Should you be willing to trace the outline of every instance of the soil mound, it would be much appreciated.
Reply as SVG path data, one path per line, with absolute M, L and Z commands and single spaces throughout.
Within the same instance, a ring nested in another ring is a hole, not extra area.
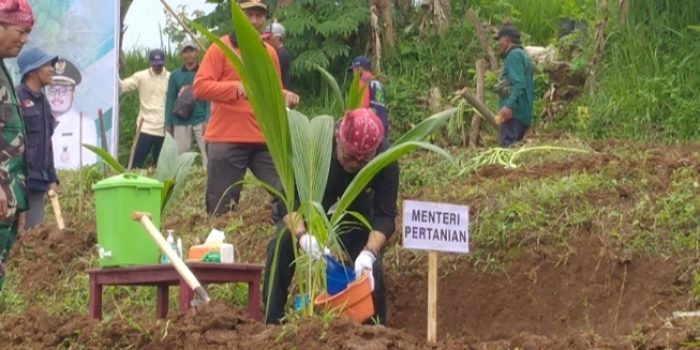
M 63 273 L 72 273 L 76 270 L 84 271 L 90 262 L 85 259 L 79 259 L 95 249 L 96 239 L 95 224 L 91 222 L 84 225 L 73 226 L 69 222 L 66 229 L 60 230 L 53 226 L 41 225 L 29 231 L 21 232 L 8 261 L 17 276 L 21 279 L 22 292 L 27 298 L 32 298 L 35 292 L 41 290 L 50 290 L 63 275 Z
M 471 337 L 484 341 L 514 338 L 522 333 L 536 334 L 544 337 L 574 335 L 587 333 L 610 339 L 635 332 L 638 324 L 658 320 L 660 315 L 669 315 L 674 311 L 684 309 L 688 300 L 672 297 L 689 289 L 689 283 L 681 281 L 679 264 L 657 258 L 641 256 L 630 258 L 616 256 L 611 249 L 594 237 L 586 237 L 582 237 L 570 243 L 570 250 L 564 253 L 541 249 L 526 254 L 514 262 L 504 272 L 484 272 L 475 268 L 457 267 L 451 269 L 449 264 L 459 264 L 443 258 L 440 269 L 443 273 L 438 286 L 438 338 Z M 421 338 L 425 336 L 426 318 L 427 277 L 423 270 L 388 273 L 389 322 L 396 327 Z
M 544 349 L 696 349 L 699 343 L 695 340 L 698 335 L 697 326 L 683 321 L 661 321 L 641 327 L 633 337 L 618 337 L 611 339 L 603 339 L 590 333 L 544 336 L 521 331 L 507 339 L 481 341 L 474 337 L 464 337 L 446 340 L 431 344 L 399 330 L 377 326 L 360 326 L 347 319 L 338 319 L 325 323 L 318 319 L 305 320 L 284 326 L 266 326 L 248 319 L 244 311 L 218 303 L 212 303 L 172 319 L 143 325 L 121 319 L 102 322 L 91 321 L 82 316 L 64 317 L 51 316 L 40 310 L 31 310 L 19 316 L 9 316 L 0 321 L 0 343 L 3 349 L 141 349 L 166 350 L 195 349 L 199 350 L 220 349 L 267 349 L 274 350 L 293 349 L 326 350 L 330 349 L 349 350 L 376 350 L 393 349 L 410 350 L 425 349 L 464 350 L 481 349 L 498 350 L 521 349 L 525 350 Z

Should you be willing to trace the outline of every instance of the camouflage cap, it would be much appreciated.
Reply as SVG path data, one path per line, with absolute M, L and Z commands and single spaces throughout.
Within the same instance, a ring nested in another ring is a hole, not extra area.
M 245 10 L 247 9 L 258 8 L 267 11 L 267 5 L 265 1 L 266 0 L 239 0 L 238 2 L 241 8 L 241 9 Z

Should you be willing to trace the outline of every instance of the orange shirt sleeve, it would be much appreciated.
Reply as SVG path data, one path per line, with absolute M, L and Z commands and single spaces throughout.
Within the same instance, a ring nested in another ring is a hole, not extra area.
M 231 65 L 221 49 L 213 43 L 206 52 L 198 69 L 193 85 L 194 96 L 198 99 L 221 103 L 230 103 L 239 99 L 238 93 L 238 88 L 241 84 L 240 77 L 233 79 L 228 78 L 224 76 L 226 65 Z M 228 38 L 223 38 L 223 41 L 229 45 Z
M 360 89 L 364 88 L 365 90 L 363 96 L 363 101 L 361 107 L 365 108 L 369 108 L 370 106 L 370 87 L 367 81 L 363 80 L 360 80 L 358 88 L 359 87 Z

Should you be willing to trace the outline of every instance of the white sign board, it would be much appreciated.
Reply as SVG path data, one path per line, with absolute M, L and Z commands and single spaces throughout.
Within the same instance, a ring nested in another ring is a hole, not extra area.
M 404 203 L 402 236 L 404 247 L 410 249 L 464 253 L 469 252 L 469 236 L 468 232 L 469 222 L 469 210 L 468 206 L 407 200 Z

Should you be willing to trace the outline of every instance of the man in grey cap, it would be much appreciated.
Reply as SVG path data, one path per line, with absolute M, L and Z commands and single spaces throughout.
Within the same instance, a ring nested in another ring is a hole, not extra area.
M 44 221 L 46 195 L 49 189 L 56 189 L 59 182 L 54 164 L 52 138 L 56 124 L 55 120 L 51 113 L 51 107 L 43 91 L 44 87 L 52 83 L 52 77 L 54 73 L 54 66 L 58 60 L 57 56 L 48 54 L 38 48 L 31 48 L 22 51 L 17 60 L 21 77 L 21 83 L 16 89 L 25 123 L 27 144 L 26 155 L 27 166 L 29 171 L 27 184 L 29 208 L 25 215 L 24 228 L 29 230 Z
M 178 151 L 181 153 L 191 150 L 193 133 L 201 154 L 203 166 L 206 170 L 207 164 L 206 152 L 203 135 L 210 111 L 210 106 L 209 102 L 195 99 L 192 90 L 192 86 L 198 67 L 198 48 L 193 42 L 188 40 L 182 43 L 180 51 L 183 63 L 182 67 L 171 72 L 166 95 L 165 114 L 165 127 L 173 136 L 178 146 Z
M 51 84 L 48 89 L 48 96 L 52 112 L 58 124 L 52 138 L 54 159 L 56 168 L 61 169 L 77 169 L 85 165 L 97 163 L 97 156 L 93 153 L 84 149 L 81 144 L 97 145 L 97 135 L 96 126 L 93 119 L 75 110 L 74 104 L 76 95 L 75 90 L 82 80 L 81 72 L 72 62 L 61 57 L 54 66 L 54 73 Z
M 290 89 L 291 84 L 290 67 L 292 59 L 289 51 L 284 45 L 285 28 L 280 23 L 276 21 L 267 25 L 264 32 L 261 37 L 276 50 L 280 65 L 283 87 L 286 89 Z

